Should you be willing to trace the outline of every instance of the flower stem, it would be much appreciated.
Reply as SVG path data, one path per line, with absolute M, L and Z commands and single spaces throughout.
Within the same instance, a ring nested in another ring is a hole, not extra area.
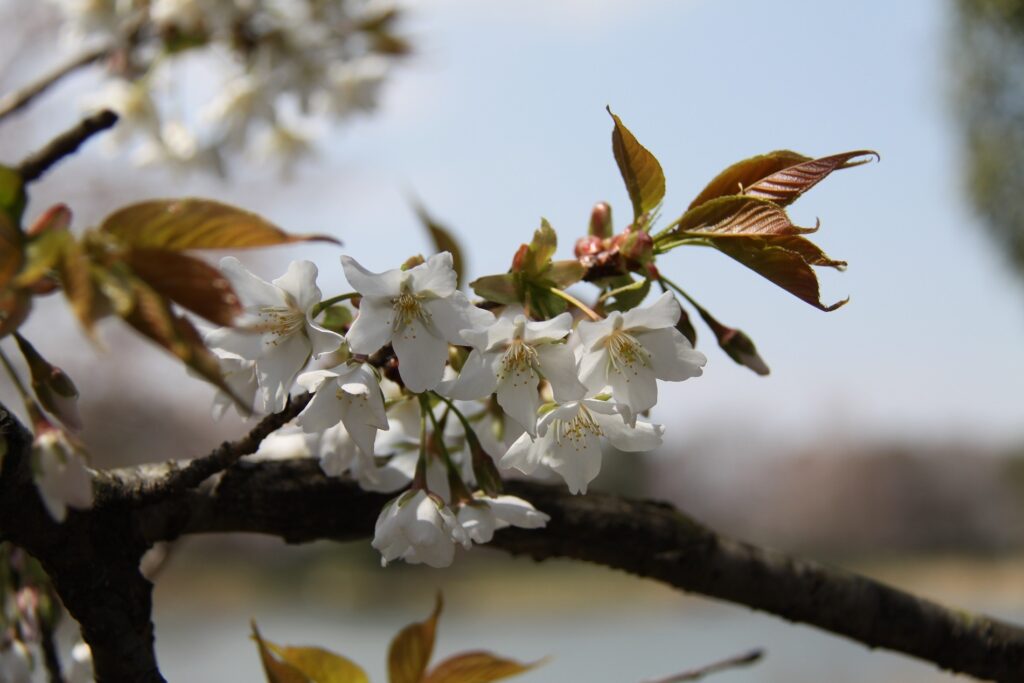
M 452 496 L 454 502 L 472 500 L 472 496 L 462 478 L 461 474 L 455 466 L 451 459 L 450 453 L 444 442 L 442 425 L 431 409 L 427 411 L 434 428 L 434 438 L 445 464 Z M 449 410 L 453 410 L 453 406 L 448 402 Z M 429 403 L 425 399 L 424 403 Z
M 584 313 L 593 321 L 598 321 L 602 319 L 602 317 L 578 299 L 566 292 L 556 287 L 550 287 L 549 291 L 573 305 Z
M 706 310 L 679 286 L 668 278 L 664 276 L 660 276 L 659 281 L 663 289 L 667 286 L 685 298 L 701 315 L 703 317 L 707 315 Z
M 322 301 L 315 305 L 312 312 L 311 317 L 315 318 L 327 308 L 332 305 L 359 296 L 358 292 L 350 292 L 344 294 L 338 295 Z
M 426 413 L 430 410 L 426 400 L 422 393 L 419 397 L 421 412 L 419 455 L 412 484 L 412 489 L 426 489 L 427 446 L 426 440 L 427 436 L 427 420 Z

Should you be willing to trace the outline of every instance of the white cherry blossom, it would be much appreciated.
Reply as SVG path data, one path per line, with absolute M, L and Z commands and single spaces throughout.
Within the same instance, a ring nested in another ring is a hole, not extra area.
M 255 361 L 244 359 L 236 354 L 216 348 L 210 349 L 217 357 L 224 382 L 235 396 L 257 413 L 265 413 L 265 407 L 260 393 L 256 371 Z M 215 419 L 222 418 L 230 406 L 239 411 L 237 403 L 225 391 L 218 391 L 214 396 L 212 413 Z
M 93 501 L 92 475 L 86 466 L 81 453 L 61 430 L 47 426 L 40 428 L 33 444 L 33 466 L 40 495 L 51 516 L 58 522 L 64 521 L 68 507 L 83 509 L 91 508 Z
M 589 390 L 598 391 L 610 385 L 614 401 L 624 407 L 623 414 L 629 424 L 635 424 L 636 414 L 652 408 L 657 401 L 657 380 L 680 381 L 701 375 L 706 359 L 675 327 L 682 311 L 671 293 L 665 293 L 649 306 L 632 309 L 624 313 L 612 312 L 605 320 L 597 322 L 581 322 L 577 328 L 582 355 L 580 367 L 581 378 Z
M 376 376 L 373 371 L 363 364 L 343 364 L 332 370 L 319 370 L 306 373 L 297 378 L 298 384 L 308 391 L 315 392 L 309 403 L 299 416 L 296 422 L 307 432 L 322 432 L 342 422 L 346 431 L 365 454 L 372 456 L 378 430 L 388 430 L 389 425 L 385 410 L 383 395 Z
M 347 338 L 352 352 L 359 354 L 371 354 L 391 342 L 399 361 L 399 372 L 404 383 L 410 391 L 418 393 L 434 389 L 441 380 L 448 354 L 448 344 L 466 344 L 460 330 L 484 326 L 494 319 L 491 314 L 470 304 L 465 295 L 456 290 L 457 279 L 449 252 L 443 252 L 429 258 L 426 262 L 404 271 L 396 269 L 377 274 L 367 270 L 349 256 L 341 256 L 345 275 L 351 285 L 362 297 L 359 314 L 349 330 Z
M 468 549 L 471 545 L 471 540 L 453 513 L 440 499 L 423 489 L 407 492 L 385 504 L 377 520 L 372 546 L 381 552 L 383 566 L 396 559 L 402 559 L 409 563 L 423 563 L 436 568 L 448 567 L 453 561 L 455 544 L 459 544 Z
M 619 450 L 633 452 L 650 450 L 661 445 L 664 427 L 641 421 L 632 426 L 625 422 L 616 405 L 607 401 L 586 399 L 555 407 L 538 421 L 537 440 L 531 440 L 528 434 L 522 435 L 509 449 L 499 462 L 502 467 L 515 469 L 529 476 L 543 466 L 551 469 L 563 477 L 571 493 L 586 493 L 587 485 L 599 474 L 602 455 L 600 437 L 605 437 Z
M 535 509 L 533 505 L 524 499 L 508 495 L 500 495 L 493 498 L 477 491 L 472 502 L 461 505 L 455 517 L 475 544 L 484 544 L 490 542 L 495 531 L 512 526 L 522 528 L 543 528 L 550 519 L 548 515 Z
M 532 436 L 536 435 L 537 411 L 540 405 L 538 386 L 542 378 L 550 382 L 555 401 L 564 402 L 582 399 L 587 389 L 578 379 L 576 357 L 564 342 L 573 327 L 571 314 L 564 313 L 550 320 L 535 322 L 528 320 L 520 310 L 512 309 L 500 317 L 486 329 L 465 329 L 461 335 L 473 347 L 457 380 L 441 388 L 454 398 L 465 400 L 483 398 L 496 392 L 498 402 L 507 415 L 517 422 Z
M 32 683 L 32 660 L 28 648 L 19 640 L 13 640 L 0 651 L 0 681 L 7 683 Z
M 207 336 L 208 345 L 234 354 L 243 359 L 255 361 L 256 373 L 262 399 L 268 412 L 283 410 L 296 377 L 310 358 L 335 351 L 343 341 L 343 337 L 316 324 L 312 319 L 313 308 L 321 301 L 321 293 L 316 284 L 317 268 L 310 261 L 293 261 L 284 275 L 268 283 L 245 269 L 237 259 L 228 256 L 220 262 L 221 269 L 231 282 L 245 309 L 237 327 L 216 329 Z

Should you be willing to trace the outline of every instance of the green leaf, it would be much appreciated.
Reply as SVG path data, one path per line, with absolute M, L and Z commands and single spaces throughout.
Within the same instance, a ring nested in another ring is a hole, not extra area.
M 124 262 L 141 278 L 157 292 L 185 308 L 217 325 L 232 326 L 236 318 L 243 310 L 239 300 L 230 283 L 219 270 L 200 260 L 177 252 L 164 249 L 138 248 L 127 250 L 123 256 Z
M 0 212 L 4 213 L 14 224 L 19 223 L 27 202 L 27 196 L 24 189 L 24 183 L 20 174 L 14 169 L 0 164 Z
M 502 304 L 509 305 L 520 303 L 521 299 L 520 293 L 516 283 L 518 274 L 512 273 L 485 276 L 477 279 L 470 283 L 470 286 L 477 295 L 489 301 Z
M 617 115 L 607 108 L 614 122 L 612 137 L 613 152 L 631 200 L 634 212 L 634 220 L 638 220 L 642 215 L 655 209 L 661 202 L 665 193 L 665 178 L 660 164 L 651 152 L 641 145 L 625 126 Z
M 557 234 L 546 219 L 542 218 L 541 226 L 535 232 L 532 240 L 528 247 L 523 270 L 532 275 L 538 274 L 548 266 L 557 248 Z
M 874 156 L 878 160 L 880 155 L 870 150 L 858 150 L 801 162 L 770 174 L 754 183 L 744 187 L 743 195 L 765 198 L 781 206 L 787 206 L 834 171 L 860 165 L 869 162 L 870 158 L 857 158 Z
M 428 665 L 434 646 L 437 623 L 443 605 L 441 595 L 437 594 L 434 611 L 426 621 L 411 624 L 400 631 L 392 641 L 389 649 L 388 660 L 389 683 L 420 683 Z
M 25 263 L 14 282 L 17 287 L 29 287 L 59 268 L 74 237 L 66 230 L 46 230 L 31 238 L 25 248 Z
M 485 651 L 472 651 L 456 655 L 442 662 L 424 679 L 422 683 L 489 683 L 524 673 L 540 665 L 543 662 L 523 663 L 501 657 Z
M 335 238 L 322 235 L 290 235 L 257 215 L 216 201 L 200 199 L 180 199 L 147 201 L 125 207 L 108 216 L 99 227 L 102 232 L 115 236 L 125 244 L 136 248 L 159 248 L 173 250 L 247 248 L 263 247 L 308 241 L 323 241 L 340 244 Z
M 274 657 L 266 641 L 262 639 L 254 620 L 251 624 L 252 637 L 256 642 L 261 660 L 268 683 L 309 683 L 309 678 L 292 665 L 278 660 Z
M 542 275 L 544 279 L 548 280 L 554 285 L 563 289 L 568 287 L 580 281 L 586 275 L 587 269 L 577 259 L 569 259 L 552 262 L 547 269 L 543 271 Z
M 354 319 L 352 311 L 348 307 L 339 304 L 331 306 L 325 310 L 321 325 L 327 329 L 343 334 L 347 331 Z
M 265 640 L 268 648 L 276 654 L 285 662 L 299 671 L 314 683 L 369 683 L 368 677 L 364 670 L 349 659 L 319 647 L 282 647 Z
M 447 251 L 451 253 L 453 261 L 453 268 L 456 273 L 459 283 L 462 283 L 465 273 L 465 260 L 460 246 L 448 229 L 433 219 L 421 205 L 415 204 L 415 211 L 422 224 L 428 231 L 437 252 Z
M 600 297 L 604 300 L 603 307 L 604 311 L 625 311 L 634 308 L 640 304 L 650 291 L 650 280 L 646 278 L 635 280 L 629 275 L 608 279 L 608 285 L 612 288 Z

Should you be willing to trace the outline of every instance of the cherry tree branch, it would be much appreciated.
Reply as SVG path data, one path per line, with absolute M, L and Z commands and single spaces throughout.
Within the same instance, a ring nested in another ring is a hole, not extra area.
M 560 557 L 592 562 L 656 580 L 680 589 L 744 605 L 841 635 L 873 648 L 885 648 L 935 663 L 942 668 L 992 680 L 1017 680 L 1024 669 L 1024 629 L 980 615 L 953 610 L 862 576 L 723 537 L 665 503 L 629 500 L 605 494 L 569 495 L 563 487 L 527 482 L 509 482 L 509 492 L 521 496 L 552 517 L 547 527 L 539 530 L 507 529 L 497 533 L 491 545 L 515 554 L 526 554 L 538 560 Z M 293 544 L 323 539 L 346 541 L 372 537 L 375 518 L 387 496 L 363 491 L 352 481 L 325 477 L 314 460 L 243 463 L 226 471 L 218 483 L 134 512 L 148 544 L 196 533 L 253 532 L 276 535 Z M 164 476 L 159 470 L 144 472 L 120 470 L 103 484 L 116 499 L 116 488 L 139 478 Z
M 9 93 L 0 98 L 0 121 L 21 110 L 30 104 L 38 97 L 69 75 L 82 68 L 88 66 L 109 56 L 113 49 L 109 46 L 103 46 L 84 53 L 33 82 Z
M 244 456 L 255 453 L 265 438 L 294 418 L 304 409 L 313 396 L 305 392 L 297 396 L 290 397 L 283 411 L 265 416 L 244 438 L 231 442 L 226 441 L 208 455 L 190 460 L 180 470 L 173 462 L 166 464 L 169 469 L 160 479 L 140 481 L 138 487 L 131 494 L 132 502 L 136 505 L 154 503 L 164 498 L 198 486 L 208 478 L 227 469 Z
M 110 110 L 102 110 L 87 117 L 74 126 L 55 138 L 42 149 L 23 160 L 19 165 L 17 170 L 26 184 L 37 180 L 62 159 L 76 152 L 81 145 L 93 136 L 112 127 L 118 120 L 117 114 Z
M 6 412 L 0 422 L 7 449 L 0 478 L 0 536 L 25 548 L 42 562 L 70 613 L 78 620 L 93 651 L 99 681 L 162 681 L 154 659 L 150 585 L 137 570 L 142 553 L 153 544 L 196 533 L 253 532 L 278 536 L 294 544 L 323 539 L 349 541 L 370 538 L 378 512 L 390 495 L 362 491 L 353 481 L 326 477 L 313 459 L 248 463 L 237 458 L 216 477 L 162 489 L 185 469 L 171 463 L 97 473 L 95 507 L 70 513 L 65 523 L 58 526 L 47 515 L 30 477 L 28 450 L 31 436 Z M 1024 670 L 1024 629 L 981 615 L 953 610 L 865 577 L 723 537 L 668 504 L 633 500 L 597 493 L 575 497 L 559 486 L 520 481 L 508 483 L 508 492 L 528 499 L 552 518 L 544 530 L 505 529 L 497 533 L 491 546 L 537 559 L 570 558 L 615 568 L 687 591 L 743 605 L 844 636 L 873 648 L 886 648 L 986 680 L 1017 681 Z M 139 496 L 139 491 L 164 489 L 165 496 Z M 251 433 L 244 441 L 262 438 Z

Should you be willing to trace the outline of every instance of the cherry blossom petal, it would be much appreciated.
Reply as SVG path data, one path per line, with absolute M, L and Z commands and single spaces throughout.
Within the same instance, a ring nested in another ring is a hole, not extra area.
M 571 314 L 564 312 L 553 318 L 548 320 L 533 322 L 529 322 L 525 329 L 524 340 L 529 343 L 533 344 L 546 341 L 555 341 L 563 339 L 572 330 L 572 318 Z
M 346 338 L 353 353 L 360 354 L 372 354 L 391 341 L 393 330 L 394 309 L 389 300 L 365 297 L 361 301 L 358 315 L 350 327 Z
M 399 294 L 403 271 L 397 269 L 389 270 L 382 273 L 374 273 L 366 269 L 352 258 L 343 254 L 341 261 L 346 278 L 352 287 L 364 297 L 379 297 L 390 298 Z
M 462 292 L 454 292 L 451 296 L 445 299 L 428 299 L 422 303 L 429 313 L 432 324 L 440 334 L 450 343 L 460 345 L 466 345 L 467 341 L 461 336 L 461 331 L 465 329 L 479 329 L 487 326 L 494 322 L 494 316 L 489 312 L 472 305 Z
M 414 319 L 393 337 L 392 342 L 399 361 L 399 373 L 407 388 L 415 394 L 434 389 L 441 380 L 448 353 L 448 342 L 436 337 L 429 332 L 419 319 Z
M 636 338 L 649 354 L 652 369 L 660 379 L 671 381 L 680 381 L 702 375 L 702 369 L 707 360 L 704 354 L 694 349 L 691 343 L 674 327 L 639 333 Z
M 310 355 L 310 347 L 308 339 L 302 335 L 290 335 L 279 340 L 273 353 L 269 353 L 259 358 L 256 366 L 258 379 L 269 411 L 278 412 L 284 408 L 296 376 L 306 364 Z
M 566 344 L 546 344 L 537 347 L 541 372 L 551 385 L 555 401 L 561 403 L 582 399 L 588 388 L 580 381 L 575 356 Z
M 306 332 L 311 344 L 313 358 L 318 358 L 324 354 L 333 352 L 339 349 L 341 345 L 346 339 L 339 334 L 326 329 L 315 323 L 307 320 L 306 327 Z
M 282 291 L 270 283 L 258 277 L 246 269 L 236 257 L 224 257 L 219 264 L 220 269 L 229 280 L 235 292 L 244 306 L 260 305 L 283 306 L 287 303 Z
M 284 291 L 293 298 L 295 306 L 301 311 L 306 312 L 321 300 L 321 292 L 316 283 L 318 272 L 316 265 L 306 260 L 292 261 L 283 275 L 272 281 L 272 284 Z
M 517 422 L 532 436 L 536 436 L 536 414 L 540 404 L 540 399 L 538 391 L 539 377 L 531 370 L 513 366 L 497 383 L 497 401 L 507 415 Z
M 669 327 L 674 327 L 680 318 L 681 310 L 679 305 L 672 293 L 665 292 L 649 306 L 639 307 L 629 310 L 623 314 L 623 328 L 634 329 L 638 331 L 659 329 Z
M 478 349 L 473 349 L 467 358 L 457 379 L 443 387 L 447 396 L 460 400 L 468 400 L 481 399 L 489 396 L 497 389 L 498 381 L 496 374 L 495 365 L 500 359 L 499 355 L 491 353 L 481 353 Z
M 614 447 L 622 451 L 631 452 L 649 451 L 663 445 L 662 436 L 665 426 L 642 421 L 638 421 L 634 427 L 628 426 L 619 416 L 599 414 L 595 413 L 595 419 L 601 427 L 604 435 Z
M 456 291 L 457 283 L 457 276 L 453 268 L 453 258 L 450 252 L 445 251 L 430 257 L 423 263 L 407 271 L 412 281 L 413 290 L 420 294 L 426 294 L 441 298 L 449 297 Z

